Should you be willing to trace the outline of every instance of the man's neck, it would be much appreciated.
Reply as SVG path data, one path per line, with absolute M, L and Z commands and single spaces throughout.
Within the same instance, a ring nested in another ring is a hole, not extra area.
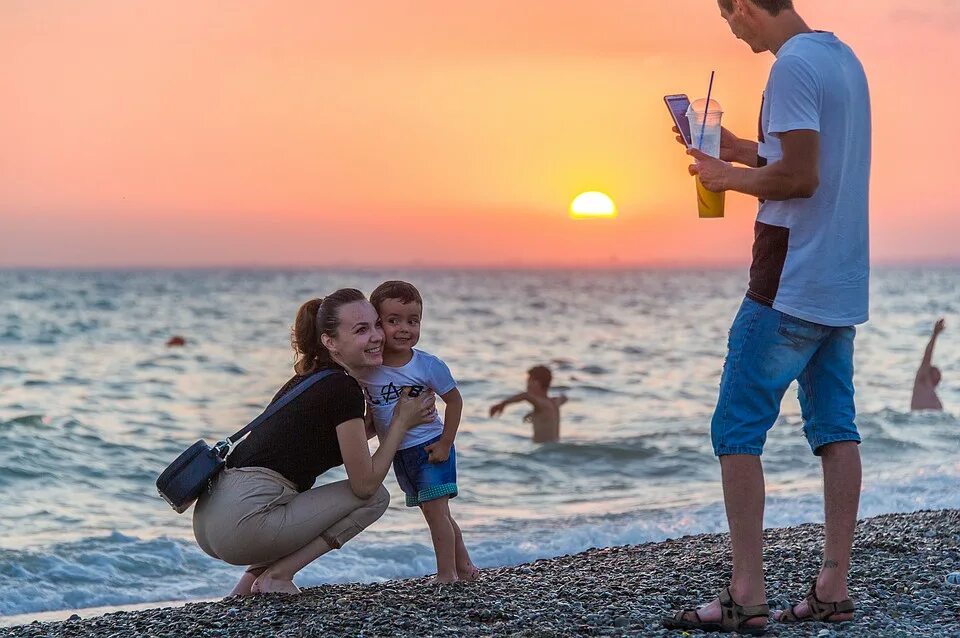
M 776 55 L 786 42 L 797 35 L 805 33 L 809 33 L 813 31 L 799 15 L 795 11 L 789 10 L 785 10 L 771 20 L 771 35 L 766 47 L 775 55 Z

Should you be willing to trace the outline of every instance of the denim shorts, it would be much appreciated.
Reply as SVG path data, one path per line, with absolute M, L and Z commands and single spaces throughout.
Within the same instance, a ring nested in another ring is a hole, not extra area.
M 393 462 L 394 471 L 399 484 L 406 497 L 406 506 L 415 508 L 425 502 L 445 497 L 455 498 L 458 493 L 456 467 L 456 455 L 455 446 L 451 446 L 449 458 L 441 463 L 430 463 L 425 448 L 439 440 L 439 436 L 426 442 L 398 451 L 395 455 Z
M 853 363 L 855 328 L 826 326 L 795 318 L 746 297 L 731 327 L 718 400 L 711 427 L 712 441 L 715 455 L 761 455 L 768 431 L 777 420 L 783 395 L 794 380 L 798 381 L 804 434 L 814 454 L 819 454 L 822 447 L 831 443 L 846 441 L 861 442 L 855 423 Z

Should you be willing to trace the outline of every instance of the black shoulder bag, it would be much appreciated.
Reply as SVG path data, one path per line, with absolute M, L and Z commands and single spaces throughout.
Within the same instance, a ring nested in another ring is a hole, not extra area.
M 211 448 L 203 439 L 199 440 L 185 451 L 161 473 L 156 482 L 159 495 L 178 513 L 183 513 L 192 505 L 213 478 L 224 468 L 226 459 L 235 447 L 250 431 L 284 407 L 314 384 L 340 370 L 325 370 L 311 375 L 270 405 L 261 415 L 233 435 L 219 442 Z

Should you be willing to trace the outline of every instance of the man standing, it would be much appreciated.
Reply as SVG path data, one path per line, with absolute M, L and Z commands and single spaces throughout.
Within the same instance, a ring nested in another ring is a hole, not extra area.
M 831 33 L 812 31 L 794 9 L 792 0 L 718 0 L 721 14 L 734 34 L 758 53 L 770 51 L 776 56 L 763 96 L 759 143 L 740 139 L 724 129 L 720 160 L 689 149 L 697 163 L 689 168 L 710 191 L 735 191 L 759 197 L 749 289 L 731 329 L 718 401 L 712 422 L 712 442 L 720 463 L 733 555 L 732 582 L 718 598 L 698 609 L 683 611 L 663 621 L 668 628 L 761 633 L 769 618 L 761 553 L 765 488 L 760 458 L 768 431 L 778 418 L 781 400 L 789 385 L 797 379 L 805 433 L 813 453 L 821 457 L 824 479 L 826 534 L 822 565 L 806 599 L 776 617 L 782 622 L 852 620 L 854 608 L 848 597 L 847 580 L 859 502 L 861 471 L 854 403 L 853 368 L 854 326 L 868 319 L 868 193 L 871 150 L 871 122 L 868 86 L 863 68 L 851 49 Z
M 922 362 L 915 377 L 911 406 L 911 411 L 926 410 L 932 410 L 943 411 L 943 406 L 935 391 L 941 380 L 941 370 L 932 364 L 932 357 L 937 338 L 945 328 L 945 321 L 942 317 L 935 323 L 932 335 L 926 347 Z

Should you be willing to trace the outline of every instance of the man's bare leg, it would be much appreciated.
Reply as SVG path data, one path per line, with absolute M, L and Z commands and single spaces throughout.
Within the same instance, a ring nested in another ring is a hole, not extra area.
M 862 471 L 858 445 L 854 442 L 840 442 L 824 446 L 820 451 L 824 475 L 825 523 L 825 541 L 822 566 L 816 584 L 818 599 L 824 602 L 837 602 L 850 598 L 847 587 L 853 540 L 858 513 Z M 805 601 L 797 605 L 794 612 L 799 619 L 810 615 L 809 607 Z M 853 620 L 853 613 L 834 614 L 831 620 L 836 621 Z
M 729 525 L 733 558 L 733 566 L 730 590 L 733 601 L 742 606 L 764 605 L 766 601 L 762 556 L 765 489 L 763 473 L 760 457 L 749 455 L 728 455 L 720 457 L 725 507 Z M 719 622 L 722 615 L 718 599 L 697 610 L 703 622 Z M 763 617 L 747 621 L 749 626 L 764 626 L 767 621 Z M 689 614 L 687 620 L 696 620 Z

